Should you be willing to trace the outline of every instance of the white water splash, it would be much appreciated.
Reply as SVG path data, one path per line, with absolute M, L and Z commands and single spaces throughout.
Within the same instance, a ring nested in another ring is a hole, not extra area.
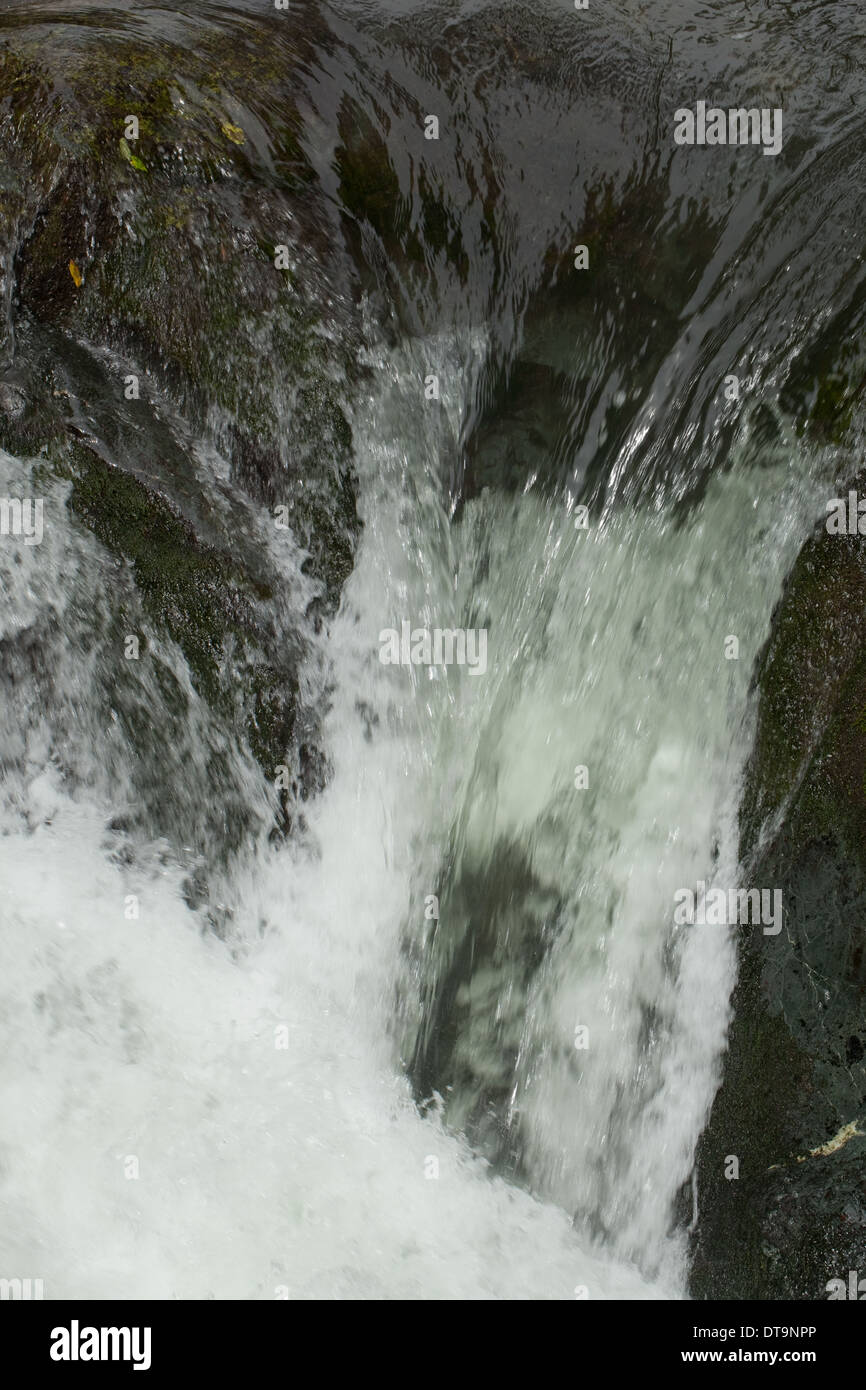
M 0 860 L 3 901 L 0 946 L 1 1275 L 44 1278 L 46 1297 L 443 1298 L 646 1298 L 674 1296 L 682 1286 L 681 1252 L 662 1260 L 666 1208 L 710 1095 L 730 979 L 729 952 L 693 937 L 675 982 L 662 975 L 658 960 L 668 888 L 695 875 L 717 814 L 732 794 L 729 708 L 741 713 L 749 662 L 803 518 L 803 506 L 761 545 L 735 537 L 752 488 L 767 508 L 782 496 L 778 475 L 721 482 L 696 523 L 680 532 L 657 520 L 636 531 L 576 537 L 567 514 L 530 498 L 515 506 L 482 498 L 460 528 L 449 528 L 439 503 L 434 445 L 407 433 L 407 398 L 394 371 L 390 388 L 375 392 L 356 418 L 365 525 L 359 558 L 327 642 L 336 686 L 325 734 L 334 776 L 309 813 L 310 848 L 254 849 L 221 890 L 234 917 L 231 938 L 219 942 L 183 902 L 181 868 L 164 847 L 139 845 L 130 863 L 105 826 L 131 788 L 101 771 L 104 731 L 81 724 L 88 773 L 70 784 L 51 745 L 51 710 L 45 710 L 23 757 L 20 732 L 3 728 L 17 755 L 5 778 Z M 598 1028 L 624 1012 L 625 1031 L 576 1086 L 551 1051 L 523 1095 L 537 1196 L 493 1178 L 462 1140 L 415 1110 L 390 1037 L 395 993 L 409 969 L 401 948 L 408 904 L 434 870 L 457 807 L 464 811 L 468 844 L 477 847 L 494 825 L 525 836 L 575 905 L 592 891 L 616 913 L 604 947 L 572 930 L 551 956 L 526 1026 L 565 1040 L 578 1015 Z M 59 617 L 52 640 L 78 707 L 87 707 L 89 658 L 70 647 L 85 603 L 111 605 L 116 568 L 58 504 L 46 518 L 46 545 L 28 555 L 29 578 L 8 550 L 0 553 L 10 629 Z M 610 1114 L 610 1089 L 635 1062 L 635 1012 L 642 997 L 657 998 L 670 1028 L 652 1103 L 635 1111 L 624 1144 L 624 1224 L 606 1252 L 571 1228 L 583 1162 Z M 438 679 L 379 666 L 377 632 L 395 616 L 441 615 L 465 597 L 481 535 L 490 539 L 492 560 L 482 588 L 501 662 L 481 681 Z M 560 812 L 576 760 L 609 770 L 609 793 L 596 802 L 601 829 L 581 838 L 578 807 Z M 744 649 L 737 675 L 705 660 L 718 635 L 741 624 Z M 632 638 L 639 613 L 646 613 L 644 677 Z M 534 642 L 538 594 L 545 598 L 545 642 Z M 193 737 L 208 716 L 190 689 Z M 124 919 L 129 894 L 140 898 L 140 919 Z M 27 468 L 4 455 L 4 467 L 26 482 Z M 659 1271 L 649 1282 L 622 1252 Z M 632 1205 L 641 1190 L 651 1193 L 645 1218 Z M 247 800 L 260 794 L 241 762 Z M 689 630 L 687 593 L 701 617 Z

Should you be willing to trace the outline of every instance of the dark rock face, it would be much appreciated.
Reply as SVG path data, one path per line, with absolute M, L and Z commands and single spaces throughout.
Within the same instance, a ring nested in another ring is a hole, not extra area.
M 758 729 L 741 808 L 741 851 L 745 886 L 782 888 L 785 925 L 778 936 L 764 936 L 758 928 L 740 927 L 739 977 L 723 1078 L 697 1157 L 699 1216 L 694 1246 L 692 1295 L 703 1298 L 822 1299 L 829 1281 L 866 1268 L 866 835 L 866 646 L 862 639 L 862 617 L 866 603 L 866 565 L 861 538 L 830 535 L 823 528 L 804 546 L 785 589 L 756 676 L 761 692 Z M 727 1156 L 739 1158 L 739 1178 L 724 1176 Z
M 301 151 L 293 72 L 269 25 L 200 28 L 196 45 L 150 40 L 144 30 L 18 24 L 0 52 L 0 181 L 4 386 L 0 399 L 0 445 L 21 456 L 41 455 L 52 474 L 72 481 L 67 507 L 132 574 L 146 616 L 181 648 L 195 690 L 226 723 L 227 736 L 248 746 L 270 782 L 281 764 L 291 768 L 292 788 L 282 788 L 278 818 L 284 829 L 292 819 L 290 801 L 319 787 L 326 770 L 316 748 L 315 714 L 301 707 L 297 677 L 305 649 L 304 622 L 274 622 L 274 609 L 286 612 L 285 583 L 259 533 L 283 506 L 294 542 L 306 552 L 307 624 L 333 611 L 352 564 L 359 526 L 346 399 L 356 371 L 358 340 L 350 270 L 338 243 L 326 235 L 314 172 Z M 307 27 L 293 25 L 289 49 L 299 64 L 313 41 L 324 42 L 312 12 Z M 207 477 L 196 448 L 204 438 L 230 463 L 229 479 Z M 128 116 L 139 121 L 139 139 L 125 139 Z M 276 246 L 286 247 L 286 269 L 275 266 Z M 138 398 L 129 399 L 124 384 L 137 377 Z

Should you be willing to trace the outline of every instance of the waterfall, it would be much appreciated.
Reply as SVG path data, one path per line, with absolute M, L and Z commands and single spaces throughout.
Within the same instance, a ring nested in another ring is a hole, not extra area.
M 471 3 L 460 18 L 347 5 L 304 9 L 311 26 L 218 3 L 191 15 L 65 24 L 78 46 L 132 42 L 174 64 L 204 36 L 225 68 L 218 102 L 199 69 L 153 89 L 133 74 L 118 100 L 142 105 L 142 156 L 107 193 L 87 162 L 98 142 L 83 117 L 41 182 L 23 161 L 49 138 L 18 119 L 8 153 L 0 499 L 39 499 L 42 536 L 0 536 L 0 1112 L 14 1118 L 0 1141 L 0 1272 L 36 1271 L 52 1298 L 303 1299 L 684 1299 L 695 1150 L 719 1084 L 737 962 L 731 929 L 674 923 L 678 890 L 739 885 L 738 811 L 759 699 L 752 677 L 787 575 L 825 505 L 839 456 L 795 426 L 788 373 L 851 269 L 843 216 L 823 227 L 826 275 L 814 285 L 812 164 L 791 177 L 783 157 L 691 166 L 658 126 L 681 102 L 664 32 L 644 33 L 641 9 L 605 6 L 577 44 L 572 13 L 544 8 L 542 62 L 525 8 L 488 56 L 487 10 Z M 382 634 L 484 634 L 484 665 L 434 655 L 384 662 Z M 840 200 L 850 178 L 836 145 L 814 156 Z M 147 137 L 156 115 L 190 136 Z M 430 111 L 448 138 L 423 142 Z M 69 86 L 85 109 L 86 67 Z M 594 116 L 575 136 L 575 100 Z M 705 52 L 682 50 L 703 81 Z M 32 110 L 55 112 L 50 83 Z M 581 280 L 580 244 L 598 278 Z

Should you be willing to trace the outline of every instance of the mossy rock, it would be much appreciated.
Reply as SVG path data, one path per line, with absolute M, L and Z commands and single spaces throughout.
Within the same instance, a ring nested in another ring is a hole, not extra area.
M 866 287 L 860 285 L 854 292 L 849 302 L 831 317 L 816 340 L 792 365 L 781 394 L 781 403 L 792 417 L 800 434 L 820 444 L 841 444 L 849 438 L 856 412 L 866 398 L 866 359 L 862 345 L 866 336 Z
M 215 808 L 163 807 L 166 832 L 200 846 L 211 840 L 230 853 L 249 827 L 242 796 L 229 786 L 220 747 L 252 755 L 271 784 L 278 766 L 289 766 L 294 783 L 279 796 L 278 825 L 285 831 L 297 815 L 296 803 L 321 786 L 327 773 L 314 714 L 299 700 L 298 677 L 306 640 L 300 627 L 287 635 L 276 620 L 283 584 L 249 526 L 234 533 L 202 484 L 189 445 L 202 435 L 230 460 L 229 492 L 261 523 L 261 509 L 284 505 L 313 582 L 309 614 L 316 622 L 334 610 L 352 564 L 359 529 L 347 401 L 357 378 L 360 337 L 349 263 L 329 233 L 315 174 L 301 147 L 296 74 L 316 45 L 328 43 L 326 28 L 313 14 L 285 48 L 279 16 L 259 25 L 207 30 L 193 48 L 93 26 L 4 29 L 0 61 L 0 204 L 4 213 L 0 242 L 15 339 L 15 361 L 0 390 L 0 445 L 71 480 L 70 511 L 116 559 L 128 593 L 109 642 L 120 640 L 136 604 L 155 635 L 182 652 L 193 693 L 212 713 Z M 146 774 L 155 734 L 131 669 L 126 671 L 117 716 L 138 758 L 138 791 L 158 828 L 161 790 Z M 184 692 L 154 648 L 145 655 L 158 677 L 165 733 L 183 748 Z M 141 401 L 123 398 L 127 373 L 140 379 Z M 292 270 L 275 268 L 275 246 L 289 247 Z M 137 142 L 124 130 L 130 114 L 140 122 Z
M 61 363 L 51 335 L 30 334 L 20 348 L 28 360 L 18 364 L 27 393 L 5 382 L 0 398 L 0 444 L 23 458 L 38 454 L 35 471 L 70 481 L 68 510 L 121 563 L 124 580 L 152 631 L 176 645 L 185 660 L 193 692 L 209 706 L 221 738 L 251 752 L 269 782 L 281 764 L 298 764 L 295 729 L 299 709 L 298 674 L 306 643 L 300 632 L 289 640 L 273 621 L 273 605 L 280 602 L 280 579 L 253 540 L 236 529 L 229 547 L 222 519 L 196 491 L 195 469 L 168 428 L 154 418 L 145 402 L 125 403 L 122 409 L 113 402 L 103 370 L 83 353 L 83 366 L 71 347 Z M 137 715 L 134 695 L 121 723 L 139 754 L 137 777 L 148 764 L 147 707 Z M 118 600 L 117 631 L 105 646 L 118 652 L 129 629 L 129 600 Z M 249 816 L 238 806 L 220 842 L 235 844 Z M 179 720 L 177 746 L 183 746 L 181 704 L 165 690 L 166 712 Z M 84 418 L 85 410 L 101 441 L 89 442 L 75 421 Z M 286 829 L 291 818 L 291 794 L 282 794 L 279 824 Z M 294 799 L 321 786 L 298 778 Z M 90 397 L 86 404 L 65 388 L 71 383 Z M 188 516 L 168 494 L 171 490 L 184 503 Z M 160 476 L 169 487 L 162 492 L 155 484 Z
M 213 430 L 216 444 L 237 461 L 236 477 L 244 481 L 244 459 L 254 452 L 269 463 L 268 483 L 252 495 L 291 503 L 301 530 L 311 541 L 308 568 L 324 585 L 324 607 L 334 610 L 359 532 L 347 413 L 336 383 L 357 377 L 357 333 L 346 266 L 325 238 L 311 170 L 296 140 L 299 124 L 290 83 L 263 34 L 256 29 L 234 44 L 211 34 L 201 51 L 94 34 L 69 52 L 50 44 L 7 51 L 0 66 L 0 95 L 8 100 L 1 134 L 10 154 L 6 196 L 14 208 L 7 254 L 13 276 L 15 313 L 117 353 L 171 397 L 197 428 Z M 121 148 L 127 115 L 139 120 L 139 140 L 130 146 L 147 169 L 135 169 Z M 274 265 L 274 245 L 289 245 L 295 270 L 280 271 Z M 340 312 L 340 331 L 324 334 L 321 323 Z M 318 530 L 323 512 L 331 519 L 327 539 Z
M 697 1170 L 700 1216 L 694 1246 L 692 1292 L 700 1298 L 826 1298 L 826 1281 L 866 1265 L 866 1180 L 863 1175 L 866 1125 L 866 645 L 861 630 L 866 594 L 866 562 L 862 538 L 829 535 L 823 527 L 805 544 L 789 578 L 755 674 L 760 693 L 756 740 L 746 777 L 740 821 L 744 886 L 781 888 L 785 925 L 778 936 L 764 936 L 759 927 L 740 927 L 733 1018 L 721 1085 L 699 1147 Z M 739 1157 L 740 1179 L 723 1176 L 727 1155 Z

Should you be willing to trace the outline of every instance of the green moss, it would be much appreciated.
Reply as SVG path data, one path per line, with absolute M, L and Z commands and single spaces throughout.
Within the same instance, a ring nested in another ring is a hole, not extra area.
M 325 585 L 330 607 L 349 568 L 358 525 L 354 507 L 349 428 L 333 378 L 355 371 L 353 344 L 347 334 L 336 345 L 320 333 L 321 305 L 307 267 L 299 275 L 274 269 L 274 248 L 296 221 L 297 209 L 273 181 L 273 159 L 291 166 L 289 185 L 299 187 L 298 117 L 284 93 L 286 79 L 263 37 L 238 44 L 216 44 L 194 53 L 165 44 L 157 51 L 126 38 L 102 39 L 63 58 L 63 102 L 50 95 L 52 64 L 61 56 L 45 49 L 38 70 L 31 55 L 10 62 L 5 78 L 31 128 L 22 131 L 20 184 L 26 188 L 35 128 L 41 132 L 44 182 L 55 185 L 32 217 L 32 230 L 15 264 L 21 302 L 38 320 L 111 347 L 133 361 L 146 361 L 159 385 L 202 425 L 218 406 L 226 422 L 217 443 L 235 460 L 235 474 L 264 503 L 291 501 L 303 541 L 311 552 L 309 568 Z M 264 171 L 252 142 L 232 143 L 221 133 L 228 116 L 243 129 L 242 107 L 260 108 L 273 141 Z M 132 153 L 146 155 L 147 180 L 118 152 L 126 116 L 139 118 L 141 138 Z M 71 259 L 84 275 L 79 288 L 68 271 Z
M 74 482 L 68 506 L 111 551 L 129 562 L 145 614 L 177 643 L 187 661 L 194 689 L 213 709 L 232 723 L 242 722 L 244 736 L 269 777 L 291 743 L 296 693 L 296 674 L 286 666 L 276 667 L 262 648 L 256 632 L 256 602 L 270 595 L 261 585 L 253 584 L 228 556 L 198 542 L 192 529 L 166 502 L 129 475 L 111 466 L 77 443 L 71 447 L 65 463 Z
M 805 544 L 791 572 L 755 673 L 760 694 L 756 742 L 747 770 L 740 817 L 740 857 L 747 885 L 773 886 L 782 892 L 784 922 L 781 934 L 768 938 L 748 927 L 741 930 L 738 946 L 739 971 L 724 1075 L 699 1152 L 698 1181 L 702 1212 L 693 1270 L 692 1292 L 699 1297 L 813 1298 L 821 1296 L 827 1278 L 854 1266 L 860 1234 L 847 1213 L 861 1201 L 863 1141 L 827 1156 L 799 1160 L 861 1114 L 866 1082 L 863 1013 L 863 922 L 866 909 L 866 646 L 861 631 L 866 605 L 866 567 L 859 537 L 831 536 L 822 527 Z M 725 1155 L 739 1155 L 741 1177 L 735 1182 L 724 1179 Z
M 770 639 L 759 661 L 755 678 L 761 689 L 759 720 L 741 810 L 742 852 L 749 855 L 762 825 L 794 795 L 810 762 L 815 772 L 799 795 L 796 817 L 799 836 L 822 835 L 833 829 L 842 832 L 853 853 L 863 855 L 866 848 L 866 802 L 862 796 L 863 770 L 866 766 L 866 725 L 861 726 L 861 712 L 866 702 L 866 647 L 857 637 L 859 616 L 866 604 L 866 578 L 856 539 L 830 535 L 823 530 L 805 543 L 787 583 Z
M 240 599 L 236 576 L 225 559 L 197 543 L 192 529 L 171 511 L 167 503 L 148 491 L 136 479 L 108 465 L 81 445 L 71 446 L 74 485 L 68 506 L 108 548 L 130 561 L 145 610 L 166 630 L 182 649 L 189 664 L 194 685 L 209 703 L 225 710 L 228 706 L 220 680 L 227 631 L 241 631 L 231 609 Z
M 270 779 L 277 764 L 302 758 L 294 745 L 300 639 L 291 654 L 277 650 L 266 581 L 254 582 L 232 555 L 204 542 L 164 496 L 142 482 L 141 440 L 164 438 L 147 417 L 153 389 L 194 434 L 210 438 L 232 463 L 232 481 L 265 506 L 289 503 L 297 538 L 311 553 L 306 567 L 323 585 L 316 607 L 332 611 L 350 569 L 358 529 L 349 427 L 339 383 L 356 373 L 353 333 L 323 334 L 323 298 L 337 302 L 328 274 L 332 249 L 318 206 L 301 200 L 316 179 L 302 150 L 293 69 L 267 25 L 208 31 L 197 46 L 149 43 L 125 30 L 92 32 L 43 30 L 38 49 L 18 37 L 0 56 L 0 109 L 7 157 L 0 179 L 6 253 L 14 256 L 17 346 L 33 340 L 26 406 L 0 399 L 0 443 L 25 457 L 45 449 L 46 467 L 71 479 L 70 510 L 124 565 L 146 620 L 184 653 L 194 691 L 219 715 L 215 725 L 250 748 Z M 110 406 L 118 387 L 79 345 L 90 343 L 117 354 L 148 381 L 140 413 Z M 167 667 L 159 676 L 164 704 L 182 721 L 183 694 Z M 196 474 L 166 435 L 161 475 L 177 465 L 184 488 Z M 90 416 L 113 466 L 78 440 L 83 410 Z M 132 736 L 146 737 L 134 690 L 121 711 Z M 277 272 L 273 247 L 284 240 L 292 245 L 298 273 Z M 313 15 L 292 56 L 299 62 L 321 26 Z M 138 117 L 140 139 L 121 148 L 129 115 Z M 62 363 L 63 398 L 53 396 L 52 361 Z M 116 640 L 134 616 L 118 608 Z M 84 278 L 78 287 L 68 269 L 72 259 Z M 225 127 L 244 131 L 244 140 L 226 138 Z
M 848 438 L 857 408 L 862 404 L 866 387 L 866 359 L 861 346 L 866 325 L 866 287 L 861 286 L 853 294 L 849 302 L 831 318 L 819 336 L 793 364 L 780 396 L 781 405 L 794 419 L 798 432 L 820 443 L 843 443 Z

